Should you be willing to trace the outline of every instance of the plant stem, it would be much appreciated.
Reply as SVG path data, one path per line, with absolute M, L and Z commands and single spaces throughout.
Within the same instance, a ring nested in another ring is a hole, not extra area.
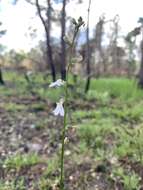
M 68 94 L 68 73 L 67 71 L 66 79 L 65 94 L 65 105 L 64 107 L 65 111 L 64 118 L 64 122 L 62 132 L 62 141 L 61 156 L 61 169 L 60 184 L 60 190 L 64 190 L 64 154 L 65 144 L 64 139 L 65 141 L 65 136 L 67 121 L 67 110 Z
M 64 139 L 65 141 L 65 135 L 67 123 L 67 112 L 68 96 L 68 87 L 69 73 L 70 67 L 72 63 L 72 57 L 73 53 L 74 45 L 75 38 L 78 32 L 78 30 L 75 30 L 72 41 L 70 48 L 70 52 L 69 63 L 67 66 L 66 80 L 65 89 L 65 101 L 64 108 L 65 112 L 64 116 L 64 120 L 62 132 L 62 141 L 61 156 L 61 166 L 60 181 L 60 190 L 64 190 L 64 156 L 65 144 Z

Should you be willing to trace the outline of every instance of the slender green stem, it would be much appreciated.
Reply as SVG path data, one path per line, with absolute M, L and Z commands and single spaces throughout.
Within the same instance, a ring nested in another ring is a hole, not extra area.
M 64 120 L 62 132 L 62 141 L 61 156 L 61 166 L 60 181 L 60 190 L 64 190 L 64 156 L 65 144 L 64 139 L 65 141 L 65 135 L 67 123 L 67 112 L 68 96 L 68 87 L 69 73 L 70 67 L 72 63 L 72 57 L 74 45 L 75 38 L 78 31 L 76 30 L 74 33 L 73 39 L 72 40 L 70 52 L 69 63 L 67 66 L 66 80 L 65 89 L 65 99 L 64 108 L 65 112 L 64 116 Z
M 68 95 L 68 86 L 67 84 L 68 80 L 68 76 L 66 76 L 67 81 L 66 79 L 65 94 L 65 107 L 64 122 L 62 132 L 62 141 L 61 156 L 61 169 L 60 184 L 60 190 L 64 190 L 64 156 L 65 142 L 64 143 L 65 137 L 66 128 L 67 122 L 67 109 Z
M 65 111 L 64 116 L 64 121 L 62 131 L 62 138 L 61 143 L 62 141 L 61 153 L 61 157 L 60 161 L 61 165 L 60 178 L 60 190 L 64 190 L 64 176 L 65 178 L 64 173 L 64 159 L 65 143 L 65 137 L 67 122 L 67 116 L 68 100 L 68 89 L 69 75 L 70 67 L 72 64 L 72 58 L 74 46 L 75 39 L 80 27 L 85 23 L 83 22 L 81 17 L 79 17 L 78 22 L 78 24 L 74 19 L 73 25 L 74 23 L 75 27 L 73 38 L 71 43 L 70 44 L 70 50 L 69 63 L 67 65 L 66 81 L 65 90 L 65 96 L 64 111 Z

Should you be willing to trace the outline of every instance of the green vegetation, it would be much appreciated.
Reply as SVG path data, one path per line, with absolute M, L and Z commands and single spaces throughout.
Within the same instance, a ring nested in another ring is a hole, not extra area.
M 72 187 L 74 179 L 75 190 L 89 181 L 95 181 L 99 171 L 101 175 L 100 183 L 106 184 L 106 189 L 114 189 L 115 186 L 119 186 L 124 190 L 139 190 L 142 185 L 142 179 L 140 167 L 142 171 L 143 163 L 143 91 L 137 88 L 135 80 L 120 78 L 109 78 L 93 79 L 91 85 L 91 89 L 86 96 L 82 92 L 82 88 L 84 81 L 79 80 L 80 85 L 74 86 L 71 78 L 70 89 L 70 108 L 68 124 L 66 135 L 69 140 L 65 147 L 66 182 Z M 60 133 L 62 121 L 58 118 L 53 117 L 52 112 L 55 106 L 53 103 L 57 100 L 63 89 L 48 89 L 49 79 L 44 80 L 42 74 L 33 74 L 32 79 L 32 89 L 29 85 L 24 76 L 6 72 L 4 74 L 6 85 L 0 87 L 0 92 L 1 96 L 0 107 L 2 111 L 1 117 L 3 122 L 3 137 L 7 131 L 6 135 L 10 135 L 7 145 L 11 151 L 15 151 L 15 147 L 21 146 L 20 144 L 26 144 L 30 142 L 31 146 L 38 147 L 35 154 L 32 149 L 28 149 L 29 153 L 15 153 L 11 156 L 6 155 L 1 161 L 1 166 L 4 170 L 5 176 L 0 182 L 0 190 L 27 190 L 25 181 L 31 179 L 31 175 L 35 177 L 31 181 L 31 187 L 41 190 L 53 189 L 58 186 L 59 174 L 59 151 L 61 146 L 60 141 Z M 11 135 L 15 131 L 16 139 L 20 132 L 21 138 L 16 140 L 16 146 L 12 143 L 13 136 Z M 39 170 L 38 165 L 42 163 L 43 170 Z M 72 88 L 76 88 L 77 94 L 73 93 Z M 5 117 L 9 123 L 5 125 Z M 40 147 L 39 143 L 42 143 L 42 153 Z M 74 176 L 79 175 L 75 181 Z M 103 176 L 106 181 L 101 180 Z M 75 172 L 79 169 L 79 173 Z M 1 138 L 2 143 L 4 138 Z M 26 176 L 30 177 L 27 180 Z M 16 176 L 19 176 L 18 180 Z
M 26 154 L 24 155 L 19 154 L 15 155 L 6 159 L 4 163 L 4 165 L 5 167 L 10 169 L 12 168 L 18 170 L 18 171 L 23 168 L 26 167 L 34 165 L 40 162 L 40 157 L 36 154 Z
M 20 178 L 16 183 L 16 180 L 14 180 L 10 182 L 6 181 L 8 182 L 0 181 L 0 190 L 17 190 L 15 189 L 22 190 L 26 190 L 24 183 L 24 179 L 22 178 Z

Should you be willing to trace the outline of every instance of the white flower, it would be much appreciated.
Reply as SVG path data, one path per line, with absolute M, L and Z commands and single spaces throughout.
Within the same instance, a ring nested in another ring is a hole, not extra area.
M 31 71 L 27 71 L 26 75 L 29 76 L 30 76 L 34 73 Z
M 55 116 L 59 115 L 63 117 L 64 116 L 64 112 L 63 103 L 64 102 L 62 98 L 57 104 L 57 105 L 54 111 L 53 112 Z
M 63 85 L 64 85 L 65 81 L 61 80 L 63 79 L 58 79 L 57 81 L 53 82 L 48 86 L 51 87 L 59 87 Z

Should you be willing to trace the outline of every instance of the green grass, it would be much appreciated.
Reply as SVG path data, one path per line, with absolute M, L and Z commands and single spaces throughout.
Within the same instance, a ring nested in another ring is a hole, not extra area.
M 33 154 L 26 154 L 20 155 L 22 154 L 17 154 L 8 158 L 5 160 L 3 165 L 7 168 L 11 169 L 15 169 L 19 171 L 21 169 L 25 167 L 31 166 L 41 162 L 41 161 L 40 157 L 36 154 L 32 153 Z
M 28 110 L 27 109 L 26 105 L 13 103 L 14 102 L 8 102 L 10 103 L 5 103 L 3 106 L 6 111 L 11 112 L 16 112 L 24 110 Z
M 0 182 L 0 190 L 18 190 L 16 189 L 21 190 L 26 190 L 26 188 L 24 182 L 24 178 L 20 177 L 19 180 L 16 180 L 16 179 L 12 181 L 6 181 L 6 182 L 2 180 Z
M 124 169 L 121 167 L 115 167 L 117 168 L 113 168 L 111 179 L 115 179 L 114 180 L 116 179 L 123 184 L 123 189 L 126 190 L 136 190 L 140 189 L 140 183 L 141 179 L 140 176 L 133 171 L 129 171 Z
M 49 176 L 56 171 L 60 170 L 59 169 L 60 163 L 59 165 L 60 161 L 59 163 L 59 157 L 56 155 L 52 157 L 53 158 L 48 159 L 47 166 L 47 168 L 45 172 L 44 171 L 44 176 Z
M 87 146 L 91 147 L 89 148 L 94 148 L 94 149 L 103 147 L 106 143 L 106 137 L 107 139 L 110 135 L 114 136 L 115 132 L 116 129 L 112 120 L 108 119 L 103 119 L 105 120 L 101 120 L 96 123 L 87 123 L 79 125 L 78 131 L 79 129 L 79 134 L 80 138 L 86 142 Z
M 105 99 L 109 98 L 118 98 L 122 100 L 128 101 L 139 100 L 142 98 L 143 98 L 143 91 L 137 88 L 137 84 L 135 80 L 131 79 L 121 78 L 103 78 L 101 79 L 93 80 L 91 84 L 91 89 L 89 92 L 88 98 L 94 98 L 94 94 L 96 99 L 96 96 L 100 96 L 98 95 L 100 92 L 103 99 L 105 95 Z

